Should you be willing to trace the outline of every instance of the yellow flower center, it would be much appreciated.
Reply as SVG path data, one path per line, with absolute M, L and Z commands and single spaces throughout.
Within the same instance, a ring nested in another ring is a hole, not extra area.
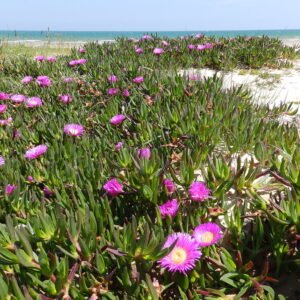
M 211 232 L 205 232 L 201 237 L 201 241 L 207 243 L 209 243 L 213 240 L 214 236 Z
M 179 265 L 183 263 L 186 259 L 187 258 L 187 254 L 185 250 L 184 249 L 179 247 L 175 247 L 171 253 L 171 259 L 173 263 Z

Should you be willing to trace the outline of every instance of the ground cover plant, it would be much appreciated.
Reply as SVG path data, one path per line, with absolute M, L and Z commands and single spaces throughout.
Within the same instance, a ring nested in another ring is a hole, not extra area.
M 138 41 L 124 39 L 100 45 L 93 43 L 72 51 L 69 56 L 47 57 L 42 56 L 5 58 L 0 65 L 0 299 L 285 299 L 284 295 L 277 295 L 276 288 L 282 284 L 286 275 L 296 276 L 299 271 L 300 187 L 300 153 L 298 128 L 292 123 L 281 123 L 280 117 L 296 114 L 288 104 L 273 109 L 253 103 L 250 92 L 240 87 L 223 90 L 221 78 L 182 77 L 177 75 L 180 69 L 194 67 L 210 67 L 216 69 L 275 67 L 289 67 L 297 54 L 296 49 L 283 46 L 280 41 L 266 37 L 257 38 L 213 39 L 201 35 L 169 40 L 146 35 Z

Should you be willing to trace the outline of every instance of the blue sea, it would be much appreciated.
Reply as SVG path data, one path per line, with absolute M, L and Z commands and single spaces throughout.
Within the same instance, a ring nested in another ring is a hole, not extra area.
M 294 30 L 254 30 L 232 31 L 156 31 L 92 31 L 0 31 L 0 40 L 30 40 L 43 41 L 47 40 L 56 41 L 90 41 L 113 40 L 119 37 L 139 38 L 145 34 L 153 34 L 162 37 L 167 37 L 172 38 L 189 35 L 193 35 L 199 33 L 203 33 L 209 36 L 214 36 L 218 37 L 223 36 L 227 37 L 246 36 L 259 36 L 266 35 L 271 37 L 284 38 L 300 38 L 300 32 L 299 28 Z

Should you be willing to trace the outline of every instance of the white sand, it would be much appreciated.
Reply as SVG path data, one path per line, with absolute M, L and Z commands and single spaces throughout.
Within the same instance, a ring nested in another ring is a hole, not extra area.
M 300 59 L 293 62 L 294 66 L 293 68 L 276 70 L 272 69 L 263 69 L 256 71 L 235 70 L 231 72 L 218 72 L 208 69 L 189 69 L 180 71 L 180 75 L 189 75 L 193 74 L 199 76 L 200 78 L 211 77 L 216 75 L 224 79 L 223 88 L 226 89 L 235 86 L 243 85 L 251 90 L 254 96 L 254 99 L 259 103 L 264 104 L 268 104 L 271 106 L 277 106 L 283 103 L 293 103 L 294 107 L 298 107 L 300 103 Z

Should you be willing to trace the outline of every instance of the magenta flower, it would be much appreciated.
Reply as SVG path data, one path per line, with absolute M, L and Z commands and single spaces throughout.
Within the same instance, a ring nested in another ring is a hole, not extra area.
M 78 60 L 77 59 L 77 64 L 82 65 L 86 63 L 87 61 L 87 59 L 82 58 Z
M 122 193 L 123 191 L 123 185 L 121 183 L 120 184 L 116 178 L 114 178 L 108 181 L 104 184 L 103 188 L 107 193 L 110 196 L 114 197 Z
M 123 142 L 118 142 L 115 146 L 115 150 L 117 151 L 121 150 L 123 146 Z
M 200 51 L 201 51 L 206 49 L 206 45 L 203 45 L 199 44 L 201 45 L 197 45 L 197 50 Z
M 130 95 L 130 93 L 128 89 L 124 89 L 123 94 L 124 97 L 129 97 Z
M 21 103 L 25 101 L 26 99 L 26 97 L 25 96 L 20 94 L 15 94 L 17 95 L 12 95 L 10 98 L 10 100 L 16 103 Z
M 13 121 L 12 117 L 8 117 L 7 119 L 1 119 L 0 122 L 0 126 L 9 125 L 10 125 Z
M 48 56 L 47 59 L 48 62 L 56 62 L 56 60 L 57 60 L 55 56 Z
M 25 103 L 26 107 L 30 108 L 39 107 L 43 105 L 43 103 L 42 99 L 41 99 L 38 97 L 32 97 L 27 99 L 26 99 Z
M 0 114 L 5 112 L 7 110 L 7 106 L 3 104 L 0 104 Z
M 176 187 L 173 181 L 169 179 L 165 179 L 163 182 L 168 192 L 168 194 L 171 194 L 175 191 Z
M 5 164 L 5 160 L 3 156 L 0 156 L 0 166 L 6 165 Z
M 169 43 L 167 41 L 163 40 L 162 43 L 163 46 L 169 46 Z
M 6 195 L 10 195 L 16 190 L 17 186 L 12 184 L 13 185 L 9 184 L 8 184 L 5 189 L 5 191 Z
M 147 148 L 142 148 L 138 150 L 138 157 L 141 158 L 146 159 L 150 159 L 151 155 L 151 151 L 150 148 L 146 147 Z
M 205 45 L 206 49 L 212 49 L 213 48 L 213 44 L 209 43 L 206 43 Z
M 110 88 L 110 90 L 109 88 L 107 92 L 108 94 L 109 95 L 116 95 L 119 91 L 119 89 L 117 88 Z
M 156 48 L 153 50 L 153 54 L 158 55 L 160 55 L 164 53 L 164 50 L 161 48 Z
M 81 136 L 84 132 L 85 130 L 83 125 L 78 124 L 70 123 L 72 124 L 67 124 L 64 126 L 64 130 L 63 130 L 65 134 L 72 136 Z
M 143 53 L 143 49 L 141 48 L 136 48 L 135 51 L 137 54 L 142 54 Z
M 9 95 L 3 92 L 0 92 L 0 102 L 1 100 L 5 100 L 9 99 Z
M 144 77 L 143 76 L 139 76 L 133 79 L 134 84 L 135 83 L 139 83 L 138 84 L 143 82 L 144 81 Z
M 72 60 L 69 62 L 69 66 L 72 67 L 77 66 L 78 65 L 78 61 L 76 60 Z
M 31 76 L 25 76 L 21 81 L 21 83 L 25 85 L 28 84 L 33 81 L 33 77 Z
M 64 95 L 59 95 L 59 100 L 65 104 L 67 104 L 71 102 L 72 100 L 72 96 L 70 94 L 66 94 Z
M 222 233 L 221 229 L 218 225 L 214 223 L 208 222 L 209 223 L 204 223 L 197 226 L 194 230 L 193 236 L 196 241 L 200 247 L 210 246 L 210 245 L 214 244 L 219 240 L 222 238 Z
M 122 114 L 117 115 L 113 116 L 110 120 L 110 124 L 114 125 L 118 125 L 122 123 L 123 123 L 123 122 L 126 118 L 126 116 Z
M 199 33 L 200 34 L 196 34 L 195 37 L 196 38 L 201 38 L 203 35 Z
M 144 35 L 142 38 L 142 40 L 151 40 L 154 38 L 152 36 L 148 35 Z
M 69 62 L 69 66 L 73 67 L 74 66 L 78 65 L 78 61 L 77 60 L 73 60 Z
M 193 50 L 197 47 L 195 45 L 191 44 L 189 45 L 188 46 L 189 51 L 190 50 Z
M 208 198 L 210 191 L 203 182 L 194 182 L 190 185 L 189 190 L 189 194 L 190 198 L 194 201 L 202 201 Z
M 201 79 L 200 75 L 196 74 L 189 74 L 188 77 L 189 80 L 194 81 L 199 81 Z
M 160 260 L 159 259 L 160 266 L 167 269 L 171 272 L 179 272 L 184 274 L 188 271 L 194 268 L 197 260 L 199 260 L 202 254 L 198 247 L 197 243 L 189 234 L 183 233 L 173 233 L 167 237 L 167 239 L 162 249 L 169 247 L 176 242 L 175 246 L 171 252 Z
M 66 83 L 70 83 L 74 81 L 74 78 L 70 77 L 66 77 L 62 80 Z
M 43 145 L 39 145 L 28 150 L 26 152 L 24 156 L 27 159 L 31 160 L 35 159 L 39 157 L 45 153 L 47 152 L 48 148 L 47 146 L 42 144 Z
M 112 83 L 114 83 L 118 81 L 118 77 L 114 75 L 110 75 L 108 78 L 108 81 Z
M 85 48 L 81 47 L 79 49 L 80 54 L 81 53 L 85 53 L 86 52 Z
M 69 62 L 69 66 L 83 65 L 84 64 L 87 62 L 87 59 L 81 58 L 82 59 L 74 60 L 73 60 Z
M 27 181 L 31 183 L 34 182 L 34 178 L 33 177 L 29 175 L 27 178 Z
M 45 57 L 42 55 L 38 55 L 37 57 L 36 55 L 34 59 L 37 61 L 41 61 L 40 62 L 45 60 Z
M 14 128 L 12 138 L 13 136 L 13 140 L 15 140 L 21 138 L 21 133 L 18 129 Z
M 43 189 L 44 196 L 48 198 L 52 196 L 53 194 L 54 196 L 54 192 L 49 189 L 45 186 Z
M 171 217 L 175 217 L 179 208 L 179 203 L 178 205 L 177 199 L 172 199 L 163 204 L 159 206 L 160 214 L 161 212 L 162 217 L 170 216 Z
M 51 80 L 48 76 L 42 75 L 43 76 L 38 76 L 36 80 L 36 82 L 37 82 L 39 86 L 44 87 L 48 87 L 52 85 L 52 81 Z

